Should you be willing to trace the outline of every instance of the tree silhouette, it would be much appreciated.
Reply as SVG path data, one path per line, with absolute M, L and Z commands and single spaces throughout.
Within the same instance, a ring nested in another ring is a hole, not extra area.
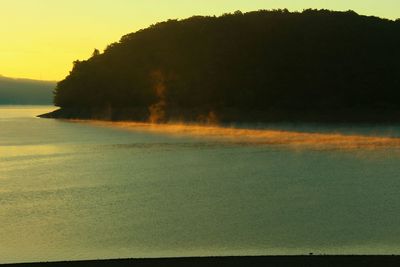
M 65 110 L 78 110 L 78 117 L 84 109 L 88 117 L 105 109 L 113 111 L 113 119 L 144 119 L 149 116 L 149 108 L 159 101 L 154 85 L 154 78 L 151 74 L 157 72 L 162 75 L 165 92 L 163 97 L 165 117 L 176 117 L 195 120 L 201 115 L 206 115 L 212 112 L 224 120 L 237 120 L 241 118 L 256 120 L 306 119 L 319 117 L 323 119 L 348 118 L 355 114 L 372 117 L 376 114 L 394 114 L 400 107 L 400 22 L 357 15 L 354 11 L 340 12 L 313 9 L 292 13 L 285 9 L 279 10 L 228 14 L 218 17 L 205 17 L 197 16 L 183 20 L 171 20 L 153 25 L 146 29 L 123 36 L 119 42 L 109 45 L 103 54 L 96 49 L 90 59 L 83 61 L 75 61 L 72 71 L 63 81 L 59 82 L 55 91 L 55 104 Z

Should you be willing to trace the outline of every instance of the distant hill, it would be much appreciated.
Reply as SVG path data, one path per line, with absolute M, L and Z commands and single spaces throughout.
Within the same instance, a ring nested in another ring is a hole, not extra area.
M 237 121 L 383 121 L 400 120 L 400 22 L 374 17 L 361 16 L 352 11 L 342 12 L 323 10 L 308 10 L 292 13 L 285 10 L 248 12 L 244 14 L 239 11 L 218 17 L 205 17 L 197 16 L 182 20 L 171 20 L 153 25 L 146 29 L 123 36 L 119 42 L 112 44 L 101 54 L 97 49 L 89 60 L 75 62 L 69 77 L 58 83 L 55 93 L 55 104 L 62 109 L 49 115 L 53 117 L 78 117 L 120 120 L 127 119 L 160 122 L 172 119 L 203 121 L 208 120 Z
M 20 79 L 8 78 L 0 75 L 0 105 L 8 104 L 17 105 L 35 105 L 39 104 L 44 105 L 48 105 L 52 104 L 53 100 L 53 91 L 56 85 L 56 82 L 42 81 L 33 80 L 25 79 Z

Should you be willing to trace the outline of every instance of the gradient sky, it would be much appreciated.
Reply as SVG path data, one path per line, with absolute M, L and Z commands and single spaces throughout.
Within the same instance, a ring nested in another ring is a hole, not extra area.
M 248 11 L 262 9 L 287 8 L 291 11 L 302 10 L 308 8 L 323 8 L 335 10 L 354 10 L 360 14 L 378 16 L 393 19 L 400 17 L 400 0 L 232 0 L 0 0 L 0 75 L 8 76 L 47 80 L 61 80 L 70 72 L 73 60 L 89 58 L 94 48 L 102 50 L 109 44 L 119 40 L 122 35 L 147 27 L 151 24 L 171 18 L 185 18 L 194 15 L 218 15 L 237 10 Z

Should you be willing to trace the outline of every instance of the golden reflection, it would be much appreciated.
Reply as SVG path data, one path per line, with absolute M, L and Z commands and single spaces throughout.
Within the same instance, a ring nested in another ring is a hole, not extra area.
M 60 147 L 55 145 L 25 145 L 23 146 L 0 146 L 0 159 L 3 158 L 21 157 L 28 156 L 45 156 L 58 154 L 63 152 L 64 151 L 60 151 Z
M 158 124 L 131 122 L 116 122 L 92 121 L 88 123 L 95 125 L 109 127 L 117 127 L 129 130 L 172 135 L 188 136 L 215 139 L 228 141 L 261 145 L 287 145 L 296 148 L 333 149 L 344 149 L 348 150 L 357 149 L 400 148 L 400 138 L 392 137 L 369 136 L 363 135 L 348 135 L 340 133 L 312 133 L 291 131 L 262 129 L 243 129 L 231 127 L 225 127 L 213 125 L 203 125 L 178 123 Z

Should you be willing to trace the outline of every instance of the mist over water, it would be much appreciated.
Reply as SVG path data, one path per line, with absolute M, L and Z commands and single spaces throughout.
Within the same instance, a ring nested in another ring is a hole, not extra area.
M 297 125 L 267 125 L 262 129 L 245 130 L 225 129 L 213 126 L 209 129 L 174 125 L 154 127 L 147 125 L 90 123 L 40 119 L 34 116 L 49 111 L 53 107 L 0 107 L 0 263 L 11 262 L 109 258 L 210 255 L 305 254 L 396 254 L 400 253 L 399 229 L 400 213 L 399 147 L 397 138 L 400 134 L 399 127 Z
M 381 127 L 381 133 L 372 127 L 360 127 L 353 129 L 347 125 L 347 129 L 336 125 L 337 129 L 325 126 L 324 129 L 318 128 L 318 125 L 301 125 L 304 127 L 291 127 L 287 124 L 281 124 L 269 125 L 265 124 L 255 125 L 227 125 L 209 124 L 177 123 L 171 122 L 162 124 L 130 122 L 90 121 L 85 121 L 77 120 L 74 122 L 88 123 L 108 127 L 117 127 L 138 132 L 158 133 L 179 136 L 185 136 L 205 138 L 211 140 L 225 141 L 236 144 L 247 145 L 269 146 L 280 145 L 297 149 L 332 149 L 349 150 L 368 149 L 372 150 L 389 149 L 396 149 L 400 148 L 400 138 L 397 134 L 393 132 L 393 126 L 389 131 L 388 127 Z

